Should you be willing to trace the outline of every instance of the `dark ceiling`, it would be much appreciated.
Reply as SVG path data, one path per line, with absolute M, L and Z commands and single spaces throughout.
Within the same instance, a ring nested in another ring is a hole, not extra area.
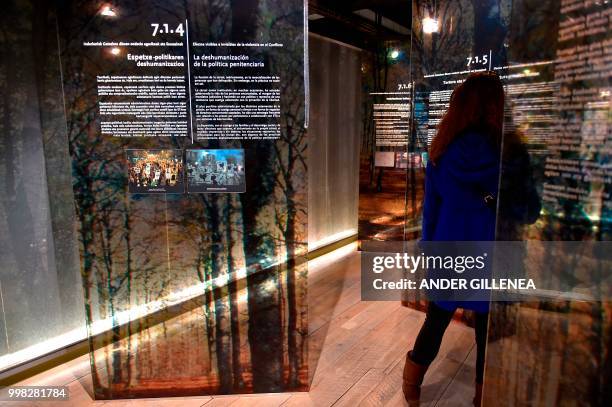
M 411 14 L 411 1 L 405 0 L 309 0 L 309 32 L 314 33 L 365 49 L 375 49 L 377 44 L 381 41 L 409 41 Z

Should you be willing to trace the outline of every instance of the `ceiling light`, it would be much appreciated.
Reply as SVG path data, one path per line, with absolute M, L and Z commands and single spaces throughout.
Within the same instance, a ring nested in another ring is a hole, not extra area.
M 427 17 L 422 20 L 423 33 L 427 34 L 431 34 L 439 31 L 439 25 L 438 20 L 434 19 L 430 17 Z
M 400 53 L 399 52 L 399 51 L 395 49 L 390 52 L 390 56 L 392 59 L 396 59 L 398 58 Z
M 114 47 L 110 49 L 111 54 L 116 55 L 114 56 L 120 55 L 121 51 L 121 49 L 117 47 Z
M 115 10 L 109 5 L 104 5 L 100 11 L 100 15 L 108 17 L 114 17 L 117 15 Z

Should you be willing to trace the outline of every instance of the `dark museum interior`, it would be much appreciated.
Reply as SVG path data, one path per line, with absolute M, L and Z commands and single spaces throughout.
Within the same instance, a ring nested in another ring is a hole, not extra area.
M 6 0 L 0 20 L 0 406 L 452 406 L 611 406 L 612 346 L 612 130 L 612 2 L 592 0 Z

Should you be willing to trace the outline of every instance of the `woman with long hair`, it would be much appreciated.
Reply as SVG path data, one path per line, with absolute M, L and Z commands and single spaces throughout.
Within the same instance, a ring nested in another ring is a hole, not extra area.
M 471 75 L 452 92 L 449 107 L 441 121 L 429 152 L 430 159 L 426 171 L 422 237 L 424 241 L 495 241 L 496 232 L 497 198 L 503 140 L 504 153 L 522 151 L 526 153 L 517 133 L 503 134 L 505 99 L 504 88 L 498 75 L 492 72 L 478 72 Z M 489 302 L 434 301 L 429 303 L 425 321 L 418 335 L 413 348 L 407 355 L 403 375 L 403 391 L 406 399 L 410 405 L 418 405 L 421 384 L 428 367 L 437 355 L 445 332 L 457 308 L 469 309 L 475 312 L 475 328 L 477 349 L 476 372 L 476 392 L 473 405 L 480 406 L 481 401 L 489 307 Z M 539 206 L 531 210 L 539 212 Z

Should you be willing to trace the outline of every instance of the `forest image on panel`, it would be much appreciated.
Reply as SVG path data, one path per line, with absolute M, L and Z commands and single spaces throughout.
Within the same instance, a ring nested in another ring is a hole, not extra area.
M 152 21 L 189 21 L 190 32 L 201 41 L 232 41 L 283 42 L 283 48 L 259 51 L 269 71 L 281 77 L 281 138 L 274 141 L 192 141 L 189 137 L 127 139 L 101 136 L 97 108 L 96 75 L 139 74 L 126 64 L 109 62 L 79 51 L 84 40 L 101 35 L 105 27 L 92 22 L 99 2 L 75 1 L 58 11 L 68 126 L 86 311 L 89 328 L 94 389 L 97 398 L 294 391 L 308 389 L 306 292 L 307 208 L 303 72 L 303 5 L 300 1 L 272 0 L 133 1 L 120 2 L 122 23 L 112 34 L 118 39 L 129 37 L 145 15 Z M 172 149 L 199 148 L 242 148 L 245 152 L 246 194 L 127 194 L 126 148 Z

